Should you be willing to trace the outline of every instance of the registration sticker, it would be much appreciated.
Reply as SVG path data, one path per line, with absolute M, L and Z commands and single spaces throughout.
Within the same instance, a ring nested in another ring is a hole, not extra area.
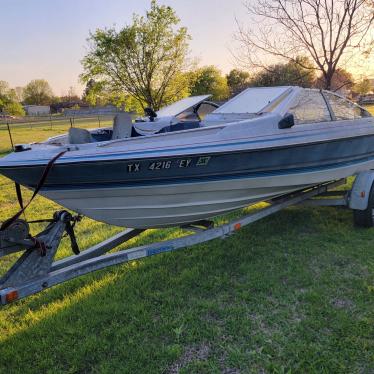
M 197 160 L 196 166 L 204 166 L 208 165 L 209 162 L 211 157 L 209 156 L 205 156 L 203 157 L 199 157 L 198 162 Z

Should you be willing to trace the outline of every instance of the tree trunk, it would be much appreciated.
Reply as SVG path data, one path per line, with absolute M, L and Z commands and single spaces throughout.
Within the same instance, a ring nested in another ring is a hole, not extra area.
M 323 73 L 324 77 L 324 89 L 329 90 L 333 89 L 332 88 L 332 82 L 334 74 L 335 71 L 330 66 L 324 74 Z

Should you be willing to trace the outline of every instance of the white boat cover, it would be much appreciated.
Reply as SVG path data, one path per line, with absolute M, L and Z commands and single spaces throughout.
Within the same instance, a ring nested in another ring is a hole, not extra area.
M 210 114 L 216 114 L 223 113 L 227 114 L 232 113 L 238 114 L 245 113 L 257 113 L 282 94 L 291 87 L 288 86 L 282 86 L 278 87 L 252 87 L 245 90 L 218 108 Z

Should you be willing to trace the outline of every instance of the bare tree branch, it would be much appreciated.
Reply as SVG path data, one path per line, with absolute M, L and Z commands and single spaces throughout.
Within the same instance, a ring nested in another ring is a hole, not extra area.
M 240 50 L 235 54 L 238 63 L 257 68 L 265 68 L 274 63 L 274 59 L 302 64 L 304 60 L 298 60 L 297 56 L 306 56 L 312 59 L 314 67 L 302 66 L 304 68 L 315 69 L 321 72 L 324 79 L 324 87 L 328 89 L 331 87 L 332 78 L 337 69 L 355 55 L 359 55 L 370 50 L 373 45 L 374 5 L 374 0 L 246 0 L 245 5 L 253 27 L 246 27 L 241 24 L 237 23 L 238 27 L 235 37 L 240 46 Z

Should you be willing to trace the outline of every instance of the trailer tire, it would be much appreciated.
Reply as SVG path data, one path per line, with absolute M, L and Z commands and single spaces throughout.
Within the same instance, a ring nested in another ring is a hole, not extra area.
M 364 210 L 353 210 L 353 219 L 355 226 L 360 227 L 369 228 L 374 226 L 374 216 L 373 218 L 374 212 L 374 184 L 372 184 L 369 195 L 367 208 Z

